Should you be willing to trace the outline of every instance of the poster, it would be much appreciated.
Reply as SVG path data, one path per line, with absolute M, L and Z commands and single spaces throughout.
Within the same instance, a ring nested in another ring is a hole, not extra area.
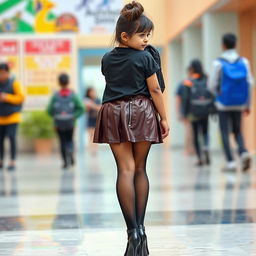
M 43 38 L 41 39 L 28 39 L 24 40 L 23 46 L 24 56 L 24 79 L 25 91 L 27 96 L 26 103 L 26 108 L 29 109 L 41 108 L 45 108 L 49 100 L 49 96 L 58 88 L 58 77 L 60 73 L 67 73 L 71 78 L 74 73 L 73 68 L 73 58 L 72 53 L 73 45 L 71 39 L 54 38 L 50 39 Z
M 112 34 L 114 31 L 116 22 L 118 18 L 123 2 L 122 0 L 71 0 L 73 1 L 65 0 L 0 0 L 0 32 L 5 33 L 21 32 L 24 33 L 58 33 L 67 32 L 87 34 Z
M 5 39 L 1 39 L 0 42 L 0 62 L 7 62 L 11 70 L 11 74 L 18 79 L 20 79 L 20 69 L 19 65 L 20 49 L 20 44 L 18 40 Z

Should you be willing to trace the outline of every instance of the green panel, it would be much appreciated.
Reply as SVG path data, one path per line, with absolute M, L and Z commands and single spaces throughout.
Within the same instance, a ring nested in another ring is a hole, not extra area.
M 26 10 L 27 12 L 33 15 L 35 15 L 35 11 L 34 7 L 33 0 L 29 0 L 27 5 Z
M 51 20 L 55 20 L 56 19 L 56 15 L 55 15 L 52 13 L 51 12 L 48 16 L 48 19 Z
M 9 9 L 18 4 L 24 1 L 25 0 L 8 0 L 6 1 L 1 4 L 0 5 L 0 14 L 5 12 Z
M 28 24 L 24 22 L 21 20 L 20 20 L 18 24 L 18 32 L 34 32 L 34 28 Z

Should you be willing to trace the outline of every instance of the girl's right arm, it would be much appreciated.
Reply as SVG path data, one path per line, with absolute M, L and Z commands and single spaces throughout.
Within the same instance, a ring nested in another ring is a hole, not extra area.
M 159 114 L 161 119 L 160 122 L 162 130 L 162 137 L 165 138 L 168 136 L 169 132 L 169 126 L 167 120 L 167 118 L 163 101 L 163 96 L 158 81 L 156 74 L 155 72 L 154 74 L 147 78 L 147 83 L 149 91 L 155 106 Z

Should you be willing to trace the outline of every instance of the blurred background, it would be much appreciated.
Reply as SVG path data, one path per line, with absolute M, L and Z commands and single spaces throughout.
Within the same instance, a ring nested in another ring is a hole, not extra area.
M 72 87 L 83 97 L 87 88 L 92 86 L 96 89 L 98 97 L 101 97 L 104 89 L 104 80 L 100 70 L 100 62 L 103 54 L 113 48 L 113 33 L 115 25 L 123 1 L 114 0 L 108 1 L 86 1 L 78 0 L 71 3 L 67 1 L 38 1 L 18 0 L 16 1 L 1 1 L 0 12 L 1 49 L 0 61 L 7 61 L 12 69 L 12 74 L 20 80 L 26 95 L 24 111 L 45 109 L 50 96 L 57 87 L 56 76 L 62 72 L 67 72 L 72 78 Z M 159 1 L 141 1 L 145 8 L 147 15 L 153 20 L 155 27 L 153 38 L 151 43 L 160 50 L 162 57 L 162 62 L 167 88 L 165 95 L 166 103 L 168 107 L 170 121 L 172 125 L 172 133 L 167 143 L 174 147 L 182 147 L 184 134 L 182 123 L 176 122 L 174 94 L 179 82 L 186 77 L 186 70 L 191 59 L 197 58 L 201 60 L 208 74 L 211 70 L 212 61 L 221 54 L 221 38 L 224 33 L 231 32 L 237 35 L 239 40 L 238 52 L 250 60 L 254 75 L 255 51 L 253 45 L 255 45 L 255 0 L 231 1 L 223 0 L 191 1 L 163 0 Z M 255 114 L 253 106 L 251 115 L 245 120 L 246 134 L 246 141 L 251 151 L 255 151 Z M 82 149 L 86 142 L 84 130 L 84 120 L 79 123 L 79 144 Z M 218 133 L 214 124 L 211 131 L 213 149 L 219 149 Z M 28 151 L 32 150 L 30 143 L 19 143 L 19 150 Z M 111 5 L 111 10 L 100 9 L 100 4 Z
M 19 80 L 25 93 L 25 101 L 23 107 L 23 119 L 18 134 L 18 149 L 19 155 L 16 173 L 1 172 L 0 223 L 0 255 L 43 255 L 48 250 L 50 256 L 59 255 L 120 255 L 125 244 L 119 244 L 120 236 L 126 237 L 120 228 L 123 224 L 115 196 L 114 186 L 115 174 L 114 162 L 107 146 L 98 146 L 98 154 L 91 153 L 87 125 L 89 111 L 85 112 L 76 125 L 75 138 L 77 164 L 74 169 L 64 173 L 60 168 L 58 152 L 58 144 L 52 123 L 45 111 L 51 96 L 58 88 L 57 76 L 65 71 L 70 77 L 70 85 L 77 93 L 86 106 L 85 94 L 89 87 L 95 89 L 97 97 L 101 98 L 105 86 L 100 67 L 102 55 L 114 47 L 114 28 L 121 8 L 128 1 L 114 0 L 0 0 L 0 62 L 8 62 L 12 76 Z M 149 166 L 149 173 L 153 179 L 148 222 L 152 239 L 152 255 L 167 255 L 178 252 L 182 255 L 256 255 L 254 237 L 250 235 L 256 227 L 241 226 L 241 231 L 252 241 L 252 245 L 237 248 L 235 242 L 230 242 L 230 248 L 221 242 L 226 233 L 238 232 L 236 226 L 224 227 L 218 231 L 211 226 L 216 235 L 204 237 L 203 233 L 209 228 L 199 226 L 205 224 L 218 224 L 255 223 L 255 204 L 252 199 L 255 195 L 255 165 L 246 177 L 239 172 L 228 176 L 220 172 L 224 159 L 217 121 L 210 120 L 210 148 L 213 153 L 213 165 L 206 170 L 193 167 L 194 156 L 184 155 L 184 125 L 177 119 L 175 95 L 178 85 L 187 75 L 186 70 L 191 60 L 196 58 L 202 61 L 207 74 L 211 72 L 212 63 L 222 52 L 221 38 L 227 31 L 238 36 L 238 50 L 241 55 L 249 59 L 254 77 L 256 76 L 256 0 L 140 0 L 148 17 L 152 19 L 155 27 L 151 44 L 157 47 L 161 54 L 166 87 L 164 95 L 171 129 L 171 133 L 164 146 L 158 146 L 152 151 Z M 256 149 L 256 134 L 255 87 L 253 93 L 251 114 L 243 118 L 243 130 L 246 144 L 252 157 Z M 188 238 L 194 233 L 205 240 L 205 252 L 195 249 L 201 242 Z M 95 243 L 95 239 L 106 240 L 101 249 Z M 178 229 L 178 225 L 193 225 L 185 231 Z M 154 234 L 164 231 L 160 238 Z M 219 254 L 213 254 L 214 245 Z M 167 244 L 164 248 L 160 245 L 163 241 Z M 162 167 L 157 175 L 154 170 Z M 114 241 L 107 243 L 112 235 Z M 114 251 L 114 246 L 120 249 Z

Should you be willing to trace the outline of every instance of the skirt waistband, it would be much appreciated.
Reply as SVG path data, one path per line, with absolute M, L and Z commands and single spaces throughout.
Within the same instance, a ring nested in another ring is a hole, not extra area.
M 117 99 L 118 102 L 120 100 L 123 101 L 121 100 L 128 101 L 139 99 L 147 99 L 151 100 L 152 99 L 148 97 L 143 95 L 136 95 L 132 96 L 125 96 L 121 98 Z

